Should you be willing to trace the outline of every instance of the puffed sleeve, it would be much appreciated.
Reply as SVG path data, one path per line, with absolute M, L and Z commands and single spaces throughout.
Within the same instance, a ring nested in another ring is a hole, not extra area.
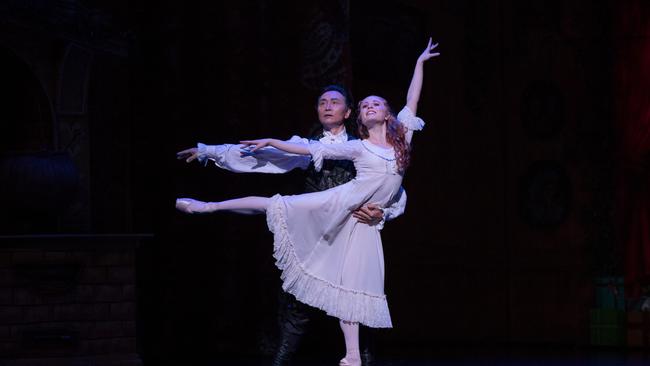
M 198 160 L 206 164 L 208 160 L 213 161 L 220 168 L 234 172 L 241 173 L 265 173 L 280 174 L 285 173 L 296 168 L 307 169 L 310 162 L 310 157 L 306 155 L 291 154 L 272 147 L 266 147 L 259 150 L 254 153 L 250 153 L 243 149 L 243 145 L 228 144 L 218 145 L 207 145 L 200 143 L 197 145 L 198 151 Z M 288 142 L 301 143 L 307 143 L 308 140 L 294 135 Z
M 407 198 L 406 192 L 404 188 L 400 187 L 399 191 L 393 199 L 392 204 L 384 209 L 384 220 L 389 221 L 403 214 L 405 210 Z
M 308 146 L 314 165 L 316 171 L 320 171 L 323 164 L 323 160 L 327 159 L 334 160 L 350 160 L 354 161 L 361 153 L 361 148 L 360 140 L 353 140 L 342 143 L 336 144 L 323 144 L 317 141 L 310 141 Z
M 407 142 L 411 142 L 413 131 L 421 131 L 424 127 L 425 123 L 422 119 L 418 117 L 412 112 L 408 106 L 404 106 L 404 108 L 398 113 L 397 117 L 398 121 L 406 127 L 407 131 L 406 136 Z

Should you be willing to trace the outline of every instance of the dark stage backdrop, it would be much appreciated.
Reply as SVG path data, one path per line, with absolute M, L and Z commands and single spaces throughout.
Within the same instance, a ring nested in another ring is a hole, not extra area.
M 214 201 L 236 196 L 300 192 L 302 172 L 269 176 L 238 174 L 175 160 L 175 152 L 202 142 L 215 145 L 247 138 L 305 136 L 316 122 L 315 102 L 320 86 L 336 82 L 350 86 L 357 101 L 370 93 L 386 97 L 396 110 L 404 103 L 413 65 L 430 36 L 440 44 L 441 57 L 428 62 L 418 113 L 428 124 L 414 139 L 413 162 L 403 183 L 409 196 L 406 213 L 383 229 L 387 294 L 395 328 L 378 332 L 378 343 L 385 353 L 406 349 L 425 350 L 435 345 L 482 344 L 584 345 L 589 343 L 589 310 L 593 305 L 593 278 L 622 273 L 621 252 L 614 236 L 614 62 L 613 45 L 628 35 L 617 31 L 614 16 L 620 10 L 616 1 L 346 1 L 312 1 L 189 2 L 169 0 L 154 3 L 87 1 L 87 6 L 109 16 L 92 18 L 106 26 L 82 39 L 68 38 L 64 28 L 48 38 L 40 31 L 4 33 L 0 47 L 27 64 L 34 75 L 11 79 L 33 105 L 58 109 L 50 114 L 21 116 L 39 130 L 17 144 L 25 132 L 15 125 L 3 139 L 12 148 L 54 145 L 71 151 L 80 172 L 75 194 L 60 212 L 43 220 L 0 225 L 4 234 L 53 232 L 154 234 L 138 251 L 138 340 L 144 359 L 207 358 L 226 353 L 270 354 L 274 344 L 279 274 L 272 261 L 272 238 L 262 216 L 211 215 L 187 216 L 174 211 L 174 198 L 184 196 Z M 57 99 L 56 69 L 65 43 L 85 45 L 71 55 L 87 100 Z M 334 360 L 344 349 L 336 322 L 322 315 L 316 320 L 301 352 L 325 354 Z M 12 58 L 8 65 L 25 72 Z M 41 80 L 42 90 L 30 78 Z
M 612 162 L 612 2 L 439 2 L 401 1 L 392 3 L 360 2 L 272 4 L 268 2 L 190 6 L 172 2 L 152 16 L 144 8 L 140 17 L 152 20 L 140 30 L 151 38 L 140 47 L 153 47 L 158 54 L 140 65 L 152 78 L 143 93 L 150 121 L 165 120 L 170 131 L 155 147 L 164 193 L 157 202 L 157 228 L 161 241 L 156 244 L 145 309 L 158 309 L 146 323 L 150 344 L 177 345 L 176 350 L 264 350 L 272 341 L 277 274 L 271 256 L 271 237 L 262 218 L 221 215 L 189 218 L 169 211 L 175 196 L 190 196 L 213 200 L 252 194 L 289 193 L 299 189 L 300 173 L 284 177 L 236 175 L 214 169 L 172 161 L 173 152 L 199 141 L 210 143 L 234 142 L 241 138 L 272 136 L 282 138 L 305 132 L 315 120 L 314 101 L 319 87 L 330 82 L 346 82 L 358 100 L 371 93 L 383 95 L 398 109 L 403 104 L 414 61 L 430 34 L 440 45 L 441 57 L 426 65 L 426 78 L 419 113 L 429 124 L 415 139 L 413 164 L 404 182 L 409 198 L 406 214 L 388 225 L 383 233 L 386 261 L 386 289 L 396 329 L 379 332 L 383 348 L 462 343 L 588 344 L 588 311 L 592 304 L 592 280 L 596 274 L 610 274 L 618 269 L 611 238 Z M 317 322 L 305 347 L 311 351 L 342 347 L 335 322 L 326 319 Z M 162 68 L 153 73 L 150 64 Z

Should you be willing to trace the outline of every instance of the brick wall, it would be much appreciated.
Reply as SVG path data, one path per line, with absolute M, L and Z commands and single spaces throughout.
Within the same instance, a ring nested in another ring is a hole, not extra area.
M 71 357 L 124 354 L 136 354 L 136 339 L 135 248 L 138 242 L 138 237 L 108 236 L 68 236 L 40 237 L 7 237 L 0 239 L 0 324 L 0 354 L 15 359 L 33 357 Z

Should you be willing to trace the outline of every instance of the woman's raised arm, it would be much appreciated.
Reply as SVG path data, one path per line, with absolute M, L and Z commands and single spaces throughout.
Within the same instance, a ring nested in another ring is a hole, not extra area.
M 412 79 L 408 90 L 406 106 L 412 111 L 414 115 L 417 115 L 417 106 L 420 96 L 423 79 L 423 63 L 431 58 L 439 56 L 440 52 L 432 52 L 438 45 L 438 43 L 432 45 L 432 39 L 430 38 L 427 46 L 423 52 L 418 58 L 415 67 Z

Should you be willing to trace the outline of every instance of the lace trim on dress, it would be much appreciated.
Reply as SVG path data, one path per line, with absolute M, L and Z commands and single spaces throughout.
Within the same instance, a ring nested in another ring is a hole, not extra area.
M 366 140 L 362 140 L 361 143 L 364 148 L 369 152 L 374 155 L 384 160 L 389 161 L 395 161 L 396 159 L 395 157 L 389 158 L 382 155 L 374 151 L 369 147 L 366 144 Z M 389 149 L 389 151 L 393 151 L 391 150 Z
M 374 295 L 333 284 L 308 272 L 302 265 L 297 256 L 287 228 L 283 196 L 276 195 L 271 198 L 272 201 L 267 210 L 267 223 L 270 231 L 274 233 L 274 257 L 276 261 L 276 265 L 282 272 L 281 277 L 285 291 L 294 295 L 299 301 L 322 310 L 328 314 L 342 320 L 361 323 L 369 327 L 378 328 L 393 328 L 385 295 Z

